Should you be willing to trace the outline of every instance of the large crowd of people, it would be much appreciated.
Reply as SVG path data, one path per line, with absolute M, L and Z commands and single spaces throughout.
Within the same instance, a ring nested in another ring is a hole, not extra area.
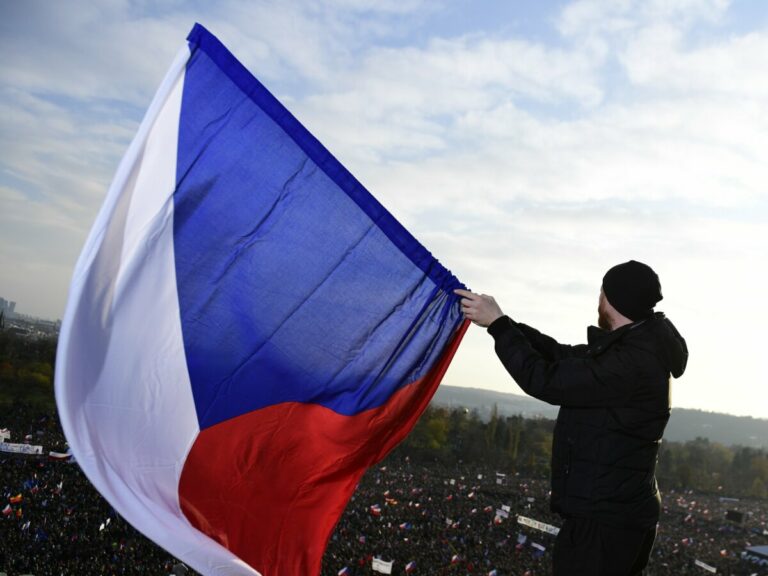
M 532 479 L 511 475 L 499 478 L 494 470 L 459 466 L 454 469 L 434 465 L 418 467 L 407 461 L 390 461 L 367 474 L 350 502 L 331 539 L 325 555 L 323 575 L 332 576 L 347 566 L 350 574 L 369 574 L 372 557 L 394 562 L 393 573 L 402 574 L 409 562 L 415 562 L 414 574 L 490 574 L 524 576 L 541 576 L 551 574 L 551 552 L 555 536 L 519 523 L 519 515 L 553 526 L 560 526 L 560 518 L 549 511 L 547 478 Z M 695 561 L 715 569 L 716 573 L 735 576 L 768 575 L 768 566 L 760 567 L 742 558 L 742 553 L 748 546 L 768 544 L 768 502 L 726 499 L 718 495 L 670 492 L 663 495 L 664 507 L 650 564 L 645 573 L 649 576 L 699 574 L 711 573 Z M 736 512 L 739 522 L 727 519 L 728 512 Z M 509 507 L 509 518 L 500 517 L 505 508 Z
M 325 576 L 373 574 L 373 562 L 394 574 L 494 574 L 498 576 L 543 576 L 551 573 L 551 553 L 555 537 L 546 530 L 561 523 L 548 509 L 548 479 L 528 478 L 480 466 L 415 462 L 395 454 L 365 474 L 328 543 L 321 572 Z M 11 442 L 25 441 L 45 447 L 43 456 L 0 453 L 0 571 L 12 576 L 29 573 L 35 576 L 148 574 L 161 576 L 188 572 L 179 561 L 135 531 L 95 491 L 75 463 L 48 458 L 49 451 L 66 452 L 66 443 L 55 417 L 18 405 L 0 415 L 0 427 L 11 430 Z M 768 575 L 768 569 L 741 558 L 747 546 L 768 544 L 768 502 L 728 499 L 718 495 L 665 492 L 664 508 L 650 565 L 646 572 L 650 576 L 712 573 L 695 561 L 716 569 L 716 573 L 737 576 Z M 536 528 L 520 523 L 520 516 L 540 523 Z

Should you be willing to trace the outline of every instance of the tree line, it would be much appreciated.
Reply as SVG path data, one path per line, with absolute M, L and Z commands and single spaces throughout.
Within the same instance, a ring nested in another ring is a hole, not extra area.
M 516 473 L 530 477 L 544 477 L 549 476 L 552 438 L 555 421 L 542 418 L 525 418 L 521 416 L 500 416 L 495 405 L 488 420 L 483 420 L 476 410 L 430 406 L 424 413 L 412 432 L 397 449 L 405 457 L 424 462 L 437 461 L 449 465 L 464 463 L 482 463 L 495 466 L 500 473 Z M 662 490 L 689 490 L 732 497 L 768 498 L 768 454 L 766 450 L 740 446 L 727 446 L 701 438 L 686 442 L 662 442 L 657 467 L 657 479 Z
M 55 366 L 55 357 L 57 342 L 56 338 L 27 338 L 5 330 L 0 330 L 0 403 L 11 403 L 18 400 L 44 407 L 50 410 L 55 410 L 53 390 L 53 378 Z

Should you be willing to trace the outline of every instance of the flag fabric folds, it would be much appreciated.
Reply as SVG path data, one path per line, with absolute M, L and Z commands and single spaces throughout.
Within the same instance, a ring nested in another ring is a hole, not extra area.
M 91 482 L 131 524 L 201 573 L 217 575 L 264 574 L 270 576 L 318 573 L 327 540 L 362 474 L 405 437 L 428 404 L 466 330 L 453 289 L 462 286 L 203 26 L 196 25 L 166 76 L 120 166 L 74 271 L 57 357 L 56 394 L 62 424 L 73 453 Z

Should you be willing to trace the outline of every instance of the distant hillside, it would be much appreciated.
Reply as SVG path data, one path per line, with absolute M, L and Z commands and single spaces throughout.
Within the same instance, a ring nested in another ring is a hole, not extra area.
M 768 420 L 681 408 L 674 408 L 671 419 L 666 429 L 665 440 L 683 442 L 702 437 L 728 446 L 737 445 L 768 449 Z M 480 389 L 451 386 L 440 386 L 431 403 L 451 407 L 465 407 L 471 410 L 476 409 L 484 420 L 489 418 L 494 404 L 496 404 L 500 415 L 522 415 L 528 418 L 541 417 L 551 419 L 556 417 L 558 408 L 526 396 Z

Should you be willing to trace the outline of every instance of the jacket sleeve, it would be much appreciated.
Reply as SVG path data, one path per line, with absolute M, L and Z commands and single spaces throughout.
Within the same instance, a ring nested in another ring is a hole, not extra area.
M 571 357 L 582 357 L 586 356 L 587 345 L 575 345 L 575 346 L 558 343 L 554 338 L 544 334 L 533 328 L 522 323 L 515 323 L 508 317 L 504 316 L 498 320 L 503 327 L 503 321 L 509 322 L 513 322 L 523 334 L 530 344 L 532 348 L 538 352 L 547 360 L 553 361 Z M 488 331 L 493 334 L 492 326 L 489 326 Z
M 522 327 L 506 316 L 494 322 L 488 329 L 495 341 L 495 350 L 504 367 L 517 383 L 527 394 L 551 404 L 576 407 L 619 406 L 629 398 L 633 379 L 633 371 L 620 346 L 613 346 L 609 352 L 595 357 L 586 356 L 586 347 L 576 355 L 563 355 L 563 351 L 555 341 L 540 340 L 537 345 L 543 345 L 544 353 L 536 348 L 526 335 L 532 329 Z

